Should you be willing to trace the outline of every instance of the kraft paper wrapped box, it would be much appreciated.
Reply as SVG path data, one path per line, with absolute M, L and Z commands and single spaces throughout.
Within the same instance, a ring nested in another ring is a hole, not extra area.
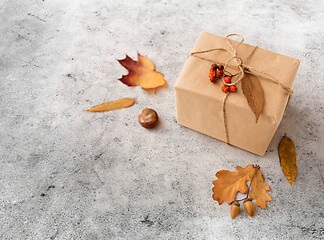
M 231 56 L 228 52 L 222 51 L 212 51 L 188 57 L 180 75 L 174 86 L 176 98 L 177 118 L 179 124 L 225 142 L 227 142 L 222 107 L 223 101 L 225 94 L 221 89 L 223 82 L 219 80 L 214 84 L 209 81 L 209 70 L 213 61 L 224 64 Z M 228 143 L 232 145 L 261 156 L 264 155 L 283 117 L 288 102 L 289 96 L 280 85 L 267 80 L 265 76 L 257 76 L 263 90 L 264 98 L 263 110 L 257 123 L 254 114 L 250 108 L 242 90 L 241 82 L 237 83 L 238 91 L 234 93 L 230 93 L 225 103 Z M 292 89 L 296 77 L 300 62 L 300 60 L 243 43 L 237 48 L 237 55 L 247 64 L 260 72 L 266 73 L 278 80 L 282 85 Z M 229 45 L 226 38 L 211 34 L 206 32 L 202 32 L 199 37 L 192 51 L 193 52 L 202 51 L 215 48 L 222 48 L 230 50 Z M 230 63 L 228 65 L 230 72 L 237 72 L 237 66 Z M 233 47 L 240 42 L 229 40 Z

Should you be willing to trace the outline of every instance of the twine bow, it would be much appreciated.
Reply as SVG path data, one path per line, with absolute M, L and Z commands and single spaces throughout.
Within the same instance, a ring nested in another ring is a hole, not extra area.
M 242 59 L 237 54 L 237 50 L 240 45 L 244 42 L 244 38 L 242 35 L 233 33 L 226 36 L 226 40 L 230 48 L 230 51 L 224 48 L 216 48 L 200 51 L 191 52 L 188 57 L 193 56 L 213 63 L 216 62 L 199 56 L 196 54 L 200 54 L 215 51 L 224 51 L 232 55 L 226 62 L 224 66 L 224 73 L 230 73 L 226 69 L 231 61 L 234 60 L 239 71 L 236 75 L 229 74 L 233 76 L 239 75 L 235 82 L 231 83 L 227 83 L 224 81 L 224 77 L 222 78 L 225 85 L 230 86 L 234 85 L 241 81 L 244 77 L 245 73 L 252 74 L 258 76 L 263 77 L 263 79 L 269 81 L 278 85 L 282 88 L 285 94 L 289 95 L 288 102 L 285 111 L 286 112 L 287 107 L 293 92 L 291 88 L 281 83 L 278 79 L 271 75 L 263 71 L 259 71 L 251 66 L 244 63 Z M 225 105 L 229 92 L 225 94 L 222 103 L 222 108 L 226 140 L 227 143 L 230 144 L 229 142 L 227 122 L 226 116 Z M 241 41 L 234 47 L 228 38 L 232 36 L 237 36 L 241 38 Z M 258 47 L 256 45 L 250 54 L 246 59 L 245 62 L 249 60 L 255 51 Z

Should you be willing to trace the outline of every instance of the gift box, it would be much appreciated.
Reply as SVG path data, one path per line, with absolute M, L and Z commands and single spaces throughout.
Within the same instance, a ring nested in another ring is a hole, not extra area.
M 180 74 L 174 86 L 176 99 L 177 117 L 178 124 L 189 128 L 253 153 L 261 156 L 264 155 L 282 119 L 290 98 L 299 66 L 300 60 L 243 43 L 227 38 L 211 34 L 203 31 L 199 37 Z M 249 74 L 257 78 L 263 92 L 263 108 L 256 122 L 256 115 L 253 111 L 242 88 L 242 83 Z M 225 75 L 227 71 L 233 73 L 235 81 L 243 71 L 243 79 L 237 82 L 237 92 L 225 93 L 221 89 L 224 84 L 222 77 L 215 83 L 210 82 L 209 73 L 212 63 L 226 65 Z

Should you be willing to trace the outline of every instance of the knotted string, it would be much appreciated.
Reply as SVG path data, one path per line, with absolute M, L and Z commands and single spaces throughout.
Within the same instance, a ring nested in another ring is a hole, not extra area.
M 284 85 L 278 79 L 271 75 L 265 72 L 257 70 L 251 66 L 244 64 L 242 59 L 237 55 L 237 50 L 240 45 L 244 42 L 244 38 L 242 35 L 233 33 L 235 34 L 229 34 L 226 36 L 226 40 L 231 50 L 231 51 L 224 48 L 216 48 L 200 51 L 191 52 L 187 57 L 193 56 L 213 63 L 216 61 L 197 56 L 197 54 L 206 53 L 214 51 L 224 51 L 232 55 L 226 62 L 224 66 L 224 73 L 230 73 L 226 69 L 231 61 L 235 60 L 237 69 L 238 68 L 239 72 L 233 75 L 231 74 L 229 75 L 234 76 L 239 75 L 235 82 L 231 83 L 225 83 L 223 76 L 223 83 L 228 86 L 234 85 L 241 81 L 244 77 L 245 73 L 251 74 L 262 77 L 266 80 L 274 83 L 280 86 L 284 90 L 285 94 L 289 95 L 287 106 L 293 92 L 291 88 Z M 226 140 L 227 143 L 230 144 L 229 142 L 227 122 L 226 116 L 225 105 L 229 92 L 227 92 L 224 97 L 222 103 L 222 108 Z M 234 47 L 228 38 L 232 36 L 237 36 L 241 38 L 241 41 Z M 245 61 L 247 62 L 255 52 L 258 47 L 256 45 L 250 54 Z M 286 112 L 287 105 L 285 110 Z

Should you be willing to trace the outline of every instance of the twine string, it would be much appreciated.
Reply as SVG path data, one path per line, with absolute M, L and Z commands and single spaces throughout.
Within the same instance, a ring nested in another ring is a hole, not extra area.
M 226 141 L 229 145 L 228 130 L 226 118 L 225 104 L 228 96 L 229 96 L 229 92 L 227 92 L 223 98 L 222 103 L 222 110 L 224 123 L 224 127 L 226 139 Z
M 245 68 L 245 72 L 248 73 L 258 76 L 264 77 L 263 78 L 264 80 L 269 81 L 273 83 L 277 84 L 284 90 L 285 94 L 290 95 L 288 96 L 292 95 L 293 91 L 290 87 L 286 86 L 280 82 L 280 81 L 270 74 L 269 74 L 265 72 L 260 71 L 250 66 L 243 64 L 241 65 Z
M 232 76 L 239 76 L 233 83 L 225 83 L 224 78 L 222 79 L 224 84 L 228 86 L 234 85 L 241 81 L 244 77 L 245 73 L 252 74 L 256 76 L 260 76 L 267 81 L 269 81 L 278 85 L 284 90 L 285 94 L 289 95 L 289 100 L 293 92 L 291 88 L 283 84 L 276 78 L 270 74 L 266 73 L 267 72 L 260 71 L 251 66 L 244 64 L 243 60 L 237 54 L 237 50 L 240 45 L 244 42 L 244 37 L 239 34 L 234 33 L 226 35 L 226 40 L 228 44 L 231 51 L 224 48 L 214 48 L 206 50 L 191 52 L 187 58 L 193 56 L 210 62 L 215 63 L 215 61 L 210 59 L 205 58 L 196 55 L 199 54 L 206 53 L 216 51 L 223 51 L 229 53 L 231 56 L 226 62 L 224 66 L 224 73 L 230 73 L 229 71 L 225 71 L 231 61 L 235 60 L 237 69 L 238 68 L 239 72 L 235 74 L 229 74 Z M 222 109 L 226 141 L 229 145 L 228 129 L 227 124 L 226 111 L 225 104 L 229 94 L 228 91 L 223 98 L 222 103 Z M 236 36 L 241 37 L 241 41 L 237 43 L 235 47 L 231 44 L 229 37 Z M 255 52 L 258 47 L 256 45 L 252 51 L 246 59 L 245 62 L 247 62 Z

